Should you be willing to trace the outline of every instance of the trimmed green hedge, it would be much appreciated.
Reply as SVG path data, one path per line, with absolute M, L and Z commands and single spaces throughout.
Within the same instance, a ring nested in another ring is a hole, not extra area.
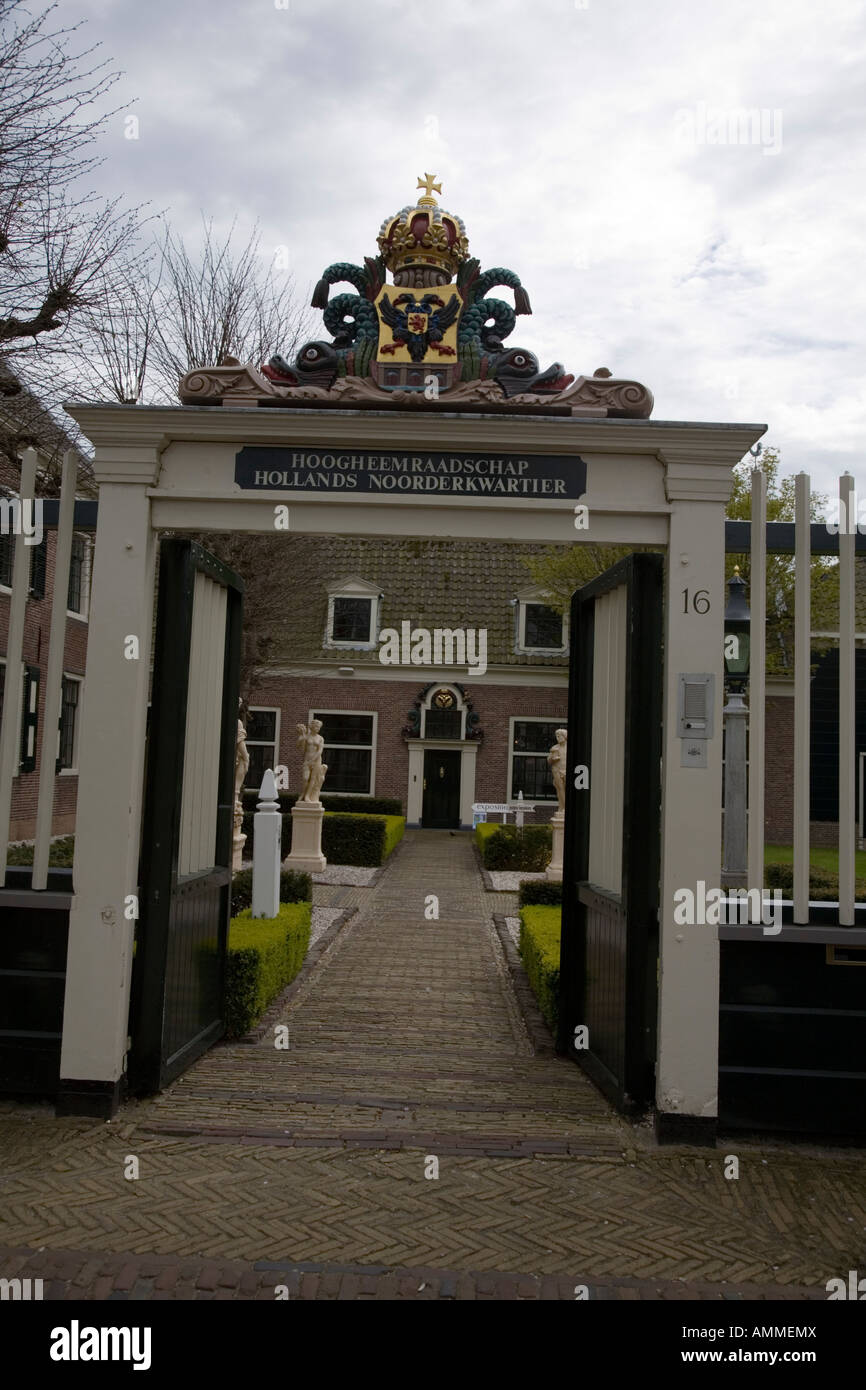
M 542 1013 L 555 1037 L 558 1024 L 561 913 L 559 908 L 550 906 L 527 906 L 520 909 L 520 953 L 526 974 Z
M 323 820 L 322 849 L 329 863 L 367 867 L 381 866 L 403 836 L 405 829 L 405 819 L 401 816 L 382 816 L 332 813 L 326 812 Z
M 552 831 L 550 825 L 530 825 L 519 829 L 513 826 L 499 826 L 495 833 L 482 840 L 481 849 L 484 866 L 491 871 L 516 871 L 535 872 L 545 870 L 552 856 Z
M 496 823 L 488 822 L 480 822 L 475 828 L 475 840 L 477 845 L 483 856 L 484 846 L 487 839 L 498 831 L 502 827 Z
M 526 880 L 519 885 L 518 900 L 520 907 L 532 905 L 562 906 L 562 882 L 543 879 L 541 880 Z
M 383 860 L 389 856 L 404 836 L 406 823 L 405 818 L 401 815 L 389 815 L 384 817 L 386 825 L 384 852 Z
M 403 836 L 405 829 L 405 818 L 401 816 L 385 816 L 362 814 L 343 814 L 326 811 L 323 818 L 322 837 L 322 851 L 330 864 L 375 867 L 381 866 Z M 291 850 L 292 818 L 290 810 L 282 815 L 281 839 L 281 856 L 284 860 Z M 242 831 L 247 837 L 244 853 L 248 857 L 252 856 L 254 837 L 254 812 L 246 812 L 243 818 Z
M 226 1031 L 229 1038 L 242 1037 L 253 1028 L 271 1002 L 297 975 L 303 963 L 309 945 L 311 922 L 311 905 L 308 901 L 282 904 L 275 919 L 252 919 L 248 908 L 231 919 L 229 934 L 226 987 Z
M 279 893 L 279 902 L 284 903 L 312 901 L 312 879 L 309 873 L 283 869 L 280 874 Z M 233 876 L 231 887 L 231 900 L 232 914 L 237 915 L 252 906 L 252 868 L 247 868 L 236 872 Z
M 838 901 L 838 874 L 811 866 L 809 878 L 809 896 L 811 901 Z M 793 864 L 786 862 L 766 863 L 765 870 L 765 883 L 769 889 L 780 889 L 786 897 L 793 898 Z M 855 879 L 855 900 L 860 903 L 866 901 L 866 878 Z
M 51 843 L 49 847 L 49 866 L 66 868 L 73 866 L 74 844 L 74 836 L 66 836 Z M 34 852 L 34 844 L 10 845 L 8 851 L 7 863 L 11 866 L 28 866 L 33 864 Z

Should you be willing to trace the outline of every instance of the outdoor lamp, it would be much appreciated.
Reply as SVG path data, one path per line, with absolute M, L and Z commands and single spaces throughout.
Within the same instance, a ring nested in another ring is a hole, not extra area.
M 745 598 L 745 582 L 741 579 L 737 565 L 728 584 L 729 596 L 724 615 L 725 643 L 725 670 L 732 689 L 744 689 L 748 677 L 750 660 L 750 611 Z M 736 643 L 728 641 L 730 637 L 736 637 Z

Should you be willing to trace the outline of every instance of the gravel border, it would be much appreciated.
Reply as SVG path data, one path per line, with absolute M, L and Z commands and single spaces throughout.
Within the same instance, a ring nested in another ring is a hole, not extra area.
M 312 875 L 313 884 L 318 884 L 332 886 L 351 886 L 364 887 L 371 886 L 381 874 L 382 868 L 336 865 L 328 864 L 325 869 Z
M 546 880 L 547 876 L 545 872 L 505 871 L 488 871 L 493 891 L 498 892 L 510 892 L 515 893 L 519 891 L 520 884 L 525 881 L 535 881 Z

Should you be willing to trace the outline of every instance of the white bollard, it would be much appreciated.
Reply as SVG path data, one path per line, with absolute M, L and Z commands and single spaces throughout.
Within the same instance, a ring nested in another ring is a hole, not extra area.
M 279 891 L 281 860 L 281 818 L 274 772 L 270 769 L 265 771 L 259 793 L 259 799 L 254 817 L 253 870 L 251 917 L 256 918 L 275 918 L 279 909 Z

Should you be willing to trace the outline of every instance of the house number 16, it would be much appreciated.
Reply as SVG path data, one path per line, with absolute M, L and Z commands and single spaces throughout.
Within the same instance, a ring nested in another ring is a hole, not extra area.
M 689 588 L 686 588 L 682 591 L 684 600 L 684 613 L 688 613 L 691 605 L 692 611 L 700 615 L 706 614 L 710 609 L 711 606 L 708 589 L 700 589 L 690 594 Z

